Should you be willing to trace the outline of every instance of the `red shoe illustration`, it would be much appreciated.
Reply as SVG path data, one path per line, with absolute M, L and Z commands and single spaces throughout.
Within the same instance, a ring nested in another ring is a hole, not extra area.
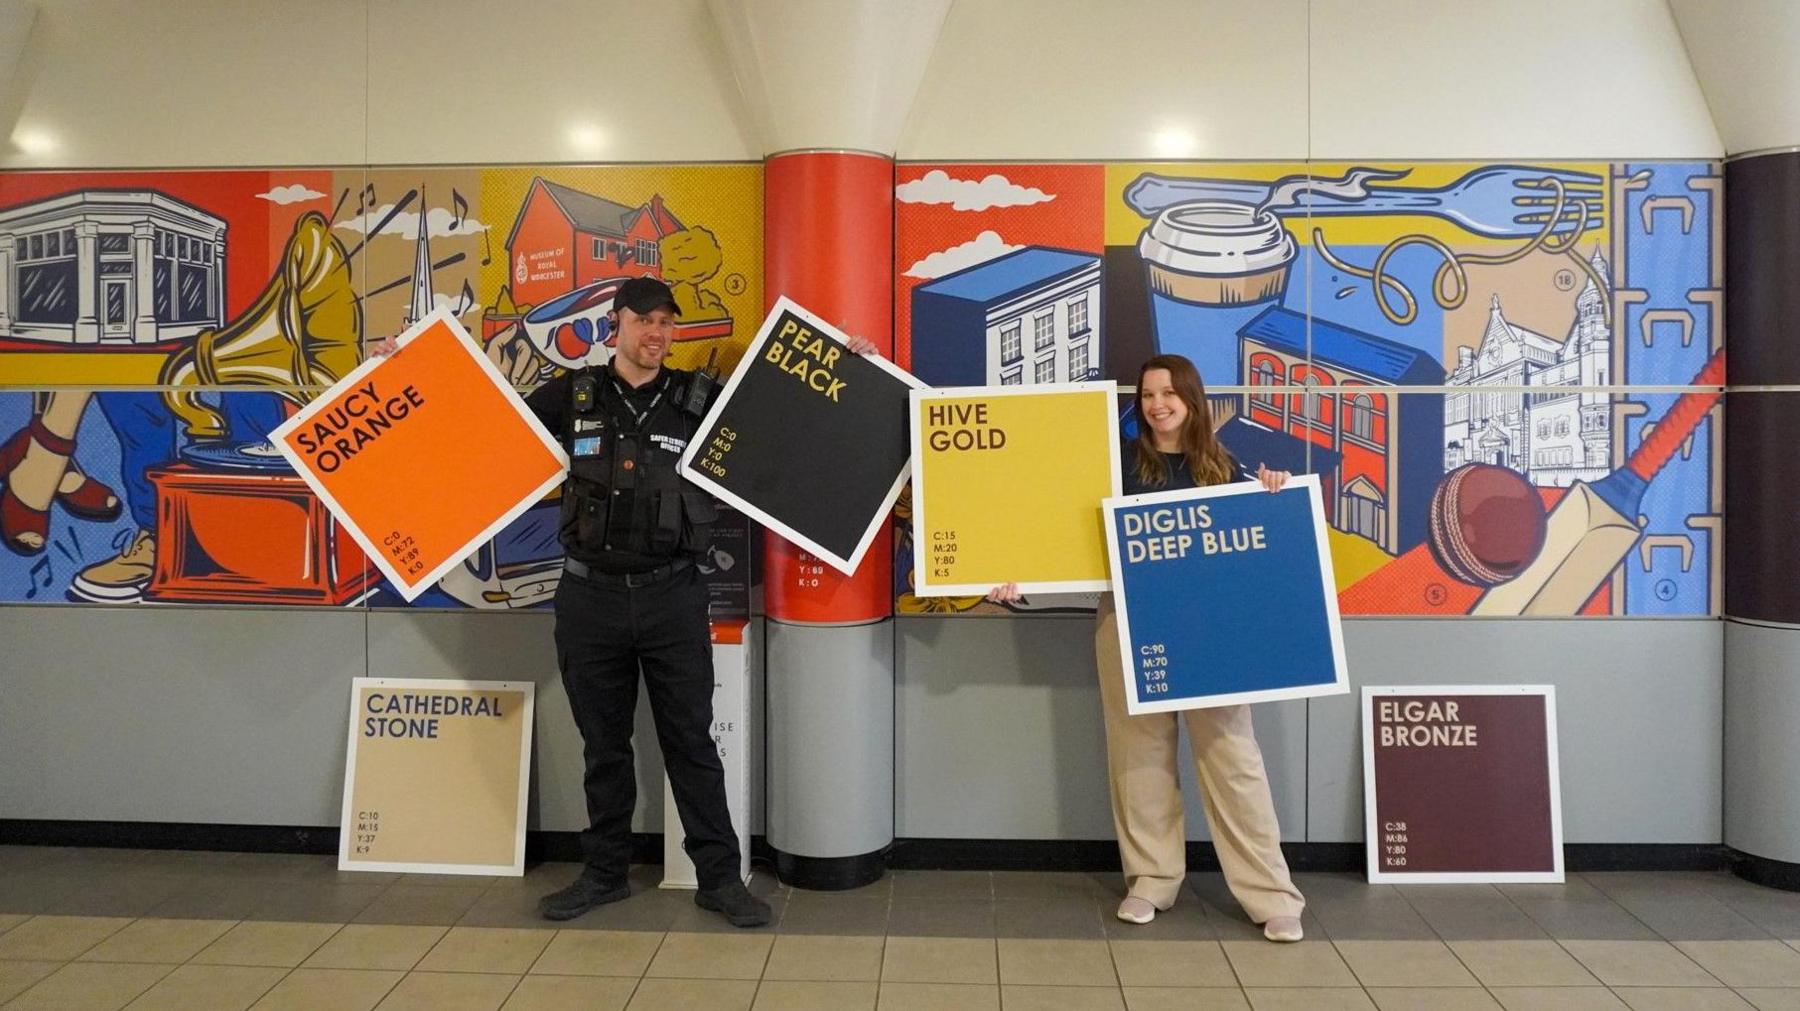
M 35 509 L 24 504 L 14 495 L 12 487 L 8 485 L 0 493 L 0 536 L 6 548 L 21 556 L 30 556 L 42 552 L 48 543 L 48 511 Z
M 74 440 L 61 437 L 46 428 L 39 417 L 33 417 L 28 425 L 0 444 L 0 483 L 5 487 L 0 493 L 0 539 L 10 551 L 28 556 L 41 552 L 48 543 L 49 509 L 30 506 L 18 497 L 12 480 L 14 472 L 24 461 L 33 442 L 65 460 L 64 469 L 53 496 L 73 517 L 91 521 L 111 521 L 122 513 L 122 502 L 111 488 L 88 477 L 72 459 L 77 446 Z
M 91 521 L 107 522 L 118 518 L 122 512 L 122 503 L 112 489 L 86 475 L 71 458 L 63 481 L 54 498 L 67 512 L 78 518 Z M 70 487 L 69 477 L 79 478 L 78 483 Z

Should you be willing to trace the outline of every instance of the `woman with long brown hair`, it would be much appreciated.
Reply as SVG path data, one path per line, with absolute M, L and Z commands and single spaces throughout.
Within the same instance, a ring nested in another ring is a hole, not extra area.
M 1177 765 L 1179 722 L 1187 723 L 1206 818 L 1228 887 L 1251 919 L 1262 925 L 1269 941 L 1300 941 L 1304 898 L 1293 883 L 1280 847 L 1280 834 L 1268 780 L 1247 704 L 1132 716 L 1127 713 L 1113 599 L 1108 593 L 1100 599 L 1094 643 L 1106 732 L 1112 808 L 1128 892 L 1116 913 L 1121 920 L 1146 924 L 1178 898 L 1186 874 L 1184 818 Z M 1271 492 L 1279 490 L 1291 475 L 1259 465 L 1252 477 L 1214 437 L 1203 384 L 1192 362 L 1178 355 L 1158 355 L 1145 362 L 1139 372 L 1135 410 L 1138 434 L 1123 447 L 1121 484 L 1124 495 L 1197 487 L 1255 479 Z M 1017 600 L 1017 587 L 1010 583 L 989 594 L 995 600 Z

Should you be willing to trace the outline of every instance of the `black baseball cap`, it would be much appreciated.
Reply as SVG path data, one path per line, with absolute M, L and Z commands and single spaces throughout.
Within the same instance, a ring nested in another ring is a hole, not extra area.
M 642 276 L 629 279 L 621 285 L 613 301 L 615 307 L 627 307 L 641 315 L 646 315 L 654 310 L 665 307 L 678 317 L 681 311 L 669 286 L 655 277 Z

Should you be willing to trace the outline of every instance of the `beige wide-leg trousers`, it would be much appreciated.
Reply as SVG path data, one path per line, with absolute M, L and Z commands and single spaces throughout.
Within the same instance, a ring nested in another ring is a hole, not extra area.
M 1177 898 L 1186 873 L 1184 817 L 1178 774 L 1178 720 L 1186 720 L 1207 821 L 1227 885 L 1252 921 L 1262 923 L 1274 917 L 1301 915 L 1305 900 L 1293 883 L 1280 848 L 1280 834 L 1267 776 L 1247 705 L 1128 716 L 1112 595 L 1101 595 L 1095 645 L 1106 732 L 1113 815 L 1129 894 L 1167 910 Z

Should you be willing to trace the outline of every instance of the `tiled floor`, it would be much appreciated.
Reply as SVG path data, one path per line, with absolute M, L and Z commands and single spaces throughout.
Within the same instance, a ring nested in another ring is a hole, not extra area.
M 1194 875 L 1180 904 L 1148 926 L 1125 925 L 1109 916 L 1120 887 L 1117 875 L 898 871 L 870 888 L 839 894 L 791 892 L 760 873 L 753 883 L 778 912 L 771 928 L 739 932 L 692 906 L 691 893 L 656 890 L 657 868 L 639 868 L 634 898 L 560 926 L 536 918 L 535 901 L 576 874 L 573 864 L 542 864 L 522 879 L 340 874 L 329 857 L 0 847 L 0 1004 L 9 1009 L 416 1008 L 783 1009 L 1334 1009 L 1800 1009 L 1800 895 L 1759 888 L 1723 874 L 1576 874 L 1561 886 L 1371 886 L 1352 875 L 1298 875 L 1309 900 L 1306 942 L 1285 947 L 1266 943 L 1237 909 L 1217 874 Z

